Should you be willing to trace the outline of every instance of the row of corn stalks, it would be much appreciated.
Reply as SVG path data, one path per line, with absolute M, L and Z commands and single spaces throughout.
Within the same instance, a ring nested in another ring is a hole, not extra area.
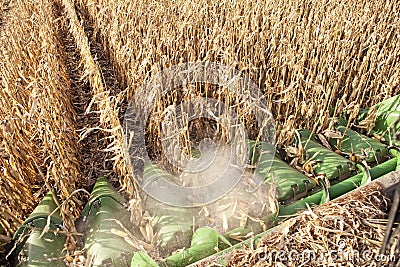
M 277 124 L 278 145 L 289 144 L 294 136 L 294 129 L 307 128 L 319 133 L 332 128 L 335 121 L 328 118 L 347 115 L 350 122 L 354 121 L 361 107 L 369 107 L 383 99 L 399 92 L 400 57 L 399 3 L 384 1 L 337 1 L 314 1 L 302 0 L 280 1 L 199 1 L 195 3 L 183 0 L 143 1 L 79 0 L 77 6 L 86 13 L 113 66 L 117 70 L 121 83 L 127 88 L 124 94 L 128 102 L 145 79 L 163 69 L 183 62 L 210 61 L 235 67 L 252 78 L 261 89 L 270 105 Z M 161 147 L 163 111 L 178 100 L 176 94 L 170 94 L 155 104 L 154 115 L 149 126 L 149 142 L 154 147 Z M 188 98 L 194 94 L 203 95 L 200 88 L 181 91 L 180 99 Z M 243 112 L 244 121 L 249 112 Z M 184 138 L 191 133 L 181 133 Z M 216 95 L 225 93 L 217 90 Z
M 235 2 L 201 1 L 194 4 L 189 1 L 108 1 L 80 0 L 80 5 L 88 10 L 96 31 L 100 34 L 104 46 L 125 85 L 129 86 L 127 97 L 131 96 L 151 70 L 153 72 L 183 62 L 202 60 L 207 61 L 216 61 L 248 73 L 262 88 L 273 109 L 276 119 L 283 123 L 279 126 L 281 143 L 293 135 L 293 126 L 302 126 L 313 129 L 315 119 L 321 123 L 320 128 L 325 128 L 329 110 L 336 106 L 338 115 L 343 109 L 356 110 L 361 106 L 371 106 L 389 95 L 393 95 L 399 83 L 399 63 L 396 59 L 400 52 L 398 40 L 399 36 L 398 3 L 383 1 L 284 1 L 278 4 L 272 1 L 241 1 Z
M 118 115 L 118 108 L 121 100 L 119 96 L 115 97 L 110 96 L 111 87 L 107 89 L 102 79 L 101 71 L 97 62 L 92 56 L 88 38 L 80 21 L 77 16 L 73 1 L 69 0 L 61 0 L 65 11 L 65 16 L 68 22 L 70 31 L 75 40 L 77 47 L 79 51 L 84 69 L 84 79 L 88 80 L 93 91 L 93 102 L 100 113 L 100 129 L 109 134 L 109 138 L 111 138 L 109 149 L 115 153 L 114 162 L 114 167 L 117 171 L 121 184 L 122 188 L 129 192 L 129 196 L 132 201 L 132 209 L 136 215 L 141 215 L 141 205 L 136 183 L 133 176 L 132 169 L 129 165 L 129 161 L 124 156 L 125 146 L 121 124 Z M 88 132 L 93 129 L 87 129 Z M 90 110 L 85 111 L 90 113 Z
M 264 93 L 277 121 L 278 144 L 288 144 L 292 139 L 296 128 L 304 127 L 320 132 L 332 126 L 327 119 L 333 115 L 340 116 L 345 110 L 354 118 L 361 106 L 370 106 L 398 92 L 400 80 L 399 7 L 396 2 L 382 1 L 327 1 L 249 1 L 227 2 L 202 0 L 195 3 L 188 1 L 139 1 L 79 0 L 77 6 L 85 12 L 126 90 L 113 97 L 102 81 L 101 71 L 90 52 L 89 41 L 75 12 L 74 1 L 61 0 L 64 15 L 80 53 L 85 72 L 84 78 L 89 80 L 93 93 L 94 108 L 101 113 L 99 126 L 110 138 L 110 151 L 115 151 L 114 166 L 119 175 L 122 189 L 129 195 L 134 213 L 141 214 L 140 200 L 129 162 L 125 159 L 122 129 L 118 113 L 123 101 L 130 99 L 149 74 L 186 61 L 212 61 L 235 67 L 251 77 Z M 39 4 L 31 1 L 14 1 L 0 32 L 1 52 L 1 97 L 0 117 L 2 124 L 0 133 L 1 147 L 1 224 L 10 235 L 36 204 L 40 196 L 44 194 L 43 185 L 57 190 L 63 203 L 62 214 L 69 223 L 79 212 L 79 200 L 70 195 L 81 186 L 79 170 L 79 137 L 76 133 L 75 116 L 69 90 L 69 80 L 65 69 L 62 48 L 59 41 L 59 24 L 55 15 L 53 2 L 41 0 Z M 159 142 L 161 117 L 152 120 L 150 137 L 155 146 L 160 146 Z M 171 94 L 166 101 L 157 103 L 157 110 L 164 110 L 176 97 Z M 182 97 L 187 97 L 194 92 L 189 90 Z
M 0 31 L 0 57 L 2 61 L 0 65 L 0 80 L 1 84 L 0 99 L 0 119 L 1 123 L 0 134 L 0 165 L 2 169 L 0 173 L 0 224 L 7 235 L 11 235 L 32 210 L 43 195 L 49 190 L 53 189 L 57 191 L 61 206 L 61 212 L 67 226 L 73 228 L 73 220 L 78 214 L 80 203 L 78 195 L 72 193 L 81 186 L 79 159 L 79 146 L 75 123 L 76 116 L 70 94 L 70 82 L 64 63 L 64 55 L 59 37 L 59 25 L 56 19 L 53 3 L 47 1 L 12 1 Z

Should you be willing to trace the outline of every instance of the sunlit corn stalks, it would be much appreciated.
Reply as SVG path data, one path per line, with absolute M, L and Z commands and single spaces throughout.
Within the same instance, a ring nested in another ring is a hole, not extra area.
M 236 10 L 225 12 L 228 18 L 220 18 L 224 22 L 214 21 L 214 13 L 228 7 L 206 4 L 210 10 L 197 10 L 193 5 L 165 3 L 151 5 L 151 12 L 145 12 L 141 9 L 140 4 L 119 2 L 113 9 L 101 9 L 101 5 L 95 5 L 88 0 L 88 6 L 99 30 L 103 35 L 104 43 L 110 45 L 104 48 L 108 50 L 118 67 L 128 74 L 124 79 L 134 79 L 136 70 L 144 69 L 142 76 L 154 65 L 168 66 L 186 60 L 215 60 L 239 66 L 238 62 L 243 62 L 243 58 L 238 58 L 236 62 L 231 62 L 219 54 L 221 47 L 233 47 L 236 35 L 242 37 L 247 34 L 250 40 L 241 40 L 239 44 L 249 41 L 249 44 L 235 46 L 244 48 L 245 58 L 249 58 L 252 51 L 249 66 L 242 64 L 241 69 L 249 69 L 253 66 L 270 64 L 262 67 L 274 72 L 274 75 L 269 75 L 268 71 L 261 71 L 253 76 L 266 81 L 262 85 L 275 107 L 276 117 L 285 123 L 292 114 L 295 118 L 300 116 L 301 107 L 309 107 L 306 113 L 306 118 L 315 118 L 325 127 L 329 112 L 334 100 L 343 96 L 346 104 L 363 99 L 365 104 L 371 104 L 382 98 L 384 93 L 378 90 L 380 86 L 371 88 L 375 91 L 369 98 L 368 80 L 362 85 L 353 86 L 358 76 L 367 77 L 360 66 L 367 66 L 364 62 L 370 60 L 364 56 L 380 52 L 371 49 L 364 55 L 359 46 L 349 48 L 347 43 L 355 43 L 357 37 L 351 34 L 363 20 L 364 16 L 352 16 L 357 10 L 351 10 L 350 14 L 335 14 L 342 10 L 341 5 L 322 3 L 317 5 L 304 3 L 295 13 L 290 3 L 280 9 L 268 4 L 264 6 L 258 5 L 250 6 L 250 3 L 236 4 L 245 6 L 236 12 L 246 8 L 259 16 L 234 16 Z M 390 95 L 398 82 L 395 73 L 397 68 L 388 68 L 389 72 L 385 74 L 391 81 L 390 91 L 385 90 L 384 94 Z M 185 14 L 178 16 L 166 16 L 168 11 L 182 5 Z M 371 41 L 370 35 L 377 34 L 367 26 L 362 39 L 367 40 L 366 49 Z M 334 11 L 335 16 L 328 17 L 324 20 L 311 18 L 321 18 L 326 9 Z M 136 38 L 124 38 L 122 34 L 116 35 L 124 31 L 133 37 L 143 31 L 147 35 Z M 173 36 L 183 36 L 178 41 L 168 42 Z M 289 34 L 296 23 L 300 23 L 302 27 L 296 28 L 294 33 Z M 377 70 L 368 69 L 368 72 L 376 72 L 383 80 L 382 73 Z M 391 60 L 382 60 L 384 64 L 398 64 Z M 383 9 L 396 9 L 396 6 L 382 6 Z M 348 16 L 355 21 L 352 25 L 346 21 Z M 363 8 L 368 12 L 373 13 L 372 6 Z M 157 40 L 153 47 L 146 48 L 153 40 Z M 214 44 L 216 36 L 220 43 L 219 47 Z M 260 14 L 272 14 L 266 18 L 261 18 Z M 332 48 L 333 56 L 328 51 L 325 47 Z M 172 51 L 184 51 L 177 56 Z M 310 16 L 309 20 L 303 20 L 305 14 Z M 395 50 L 398 54 L 398 45 L 393 43 Z M 350 72 L 346 70 L 353 66 L 357 67 Z M 187 26 L 179 26 L 182 19 Z M 204 56 L 200 47 L 210 56 Z M 307 27 L 311 27 L 305 32 L 299 31 Z M 238 52 L 230 50 L 232 57 Z M 163 22 L 167 18 L 172 25 Z M 281 139 L 290 137 L 285 133 Z M 123 14 L 132 14 L 129 19 Z M 277 51 L 271 55 L 268 50 Z M 392 27 L 392 35 L 397 33 Z M 282 36 L 280 40 L 276 40 L 276 36 Z M 191 42 L 192 38 L 201 41 Z M 123 60 L 127 57 L 136 60 Z M 292 15 L 289 20 L 285 14 Z M 388 35 L 389 40 L 393 41 L 392 36 Z M 108 13 L 116 15 L 106 17 Z M 314 25 L 308 21 L 317 21 Z M 379 44 L 383 40 L 374 40 Z M 131 84 L 140 84 L 132 80 Z M 297 118 L 296 125 L 301 124 Z M 113 21 L 105 21 L 112 17 Z M 278 59 L 281 63 L 274 64 Z M 315 97 L 309 99 L 309 94 Z M 222 35 L 224 31 L 229 34 Z M 102 6 L 107 6 L 106 1 Z M 123 25 L 122 29 L 117 25 Z M 138 76 L 139 81 L 143 77 Z M 319 99 L 318 103 L 314 99 Z
M 112 159 L 122 187 L 128 194 L 131 201 L 132 216 L 136 218 L 132 222 L 138 223 L 142 214 L 140 197 L 138 188 L 132 170 L 134 169 L 129 166 L 130 163 L 125 156 L 125 145 L 122 130 L 121 123 L 118 116 L 119 105 L 121 104 L 121 97 L 111 97 L 110 92 L 111 88 L 106 88 L 102 79 L 101 71 L 96 61 L 91 54 L 89 42 L 88 38 L 77 16 L 73 1 L 67 0 L 61 0 L 64 10 L 64 14 L 71 33 L 74 38 L 81 57 L 85 76 L 81 79 L 87 79 L 89 82 L 93 91 L 93 101 L 96 107 L 92 107 L 100 112 L 100 127 L 110 139 L 109 151 L 113 151 L 115 156 Z
M 128 102 L 145 79 L 164 69 L 183 62 L 211 61 L 234 67 L 251 77 L 264 93 L 277 123 L 278 145 L 286 145 L 293 141 L 295 128 L 308 128 L 317 133 L 333 128 L 334 122 L 328 120 L 332 116 L 342 116 L 347 112 L 350 127 L 360 108 L 368 107 L 399 92 L 400 57 L 398 3 L 383 1 L 294 1 L 199 1 L 195 3 L 188 1 L 142 1 L 80 0 L 77 5 L 85 14 L 119 76 L 121 83 L 128 88 L 124 94 Z M 148 128 L 148 137 L 154 153 L 159 153 L 158 139 L 162 134 L 161 124 L 167 107 L 180 99 L 184 99 L 203 94 L 198 86 L 193 92 L 181 90 L 175 95 L 171 94 L 157 104 Z M 188 128 L 181 135 L 183 150 L 191 153 Z M 226 101 L 228 96 L 220 95 Z M 217 88 L 215 94 L 222 93 Z
M 0 74 L 1 84 L 0 101 L 1 139 L 0 154 L 0 204 L 8 207 L 1 209 L 1 224 L 9 236 L 34 207 L 43 194 L 51 188 L 57 189 L 62 204 L 81 185 L 79 159 L 79 139 L 75 127 L 75 114 L 69 90 L 69 78 L 66 73 L 59 32 L 60 24 L 65 22 L 75 40 L 81 57 L 85 80 L 89 81 L 94 96 L 91 109 L 100 113 L 99 129 L 103 130 L 110 142 L 108 150 L 114 152 L 113 162 L 123 190 L 129 195 L 134 216 L 142 215 L 140 196 L 129 161 L 126 157 L 120 114 L 122 103 L 129 102 L 142 83 L 153 74 L 182 62 L 211 61 L 234 67 L 251 77 L 267 100 L 277 123 L 278 145 L 287 145 L 292 141 L 295 128 L 308 128 L 319 134 L 334 127 L 330 117 L 348 115 L 350 127 L 360 110 L 399 92 L 400 75 L 399 6 L 395 1 L 306 1 L 211 1 L 201 0 L 195 3 L 181 0 L 145 1 L 80 0 L 76 4 L 85 16 L 79 18 L 89 21 L 126 90 L 119 94 L 113 94 L 113 88 L 106 88 L 100 68 L 90 52 L 89 40 L 79 20 L 72 0 L 60 0 L 63 17 L 60 22 L 56 17 L 53 1 L 12 1 L 12 8 L 7 11 L 7 20 L 0 24 Z M 248 115 L 249 103 L 227 93 L 223 87 L 211 87 L 206 90 L 204 86 L 196 85 L 187 88 L 180 88 L 155 105 L 147 130 L 152 152 L 156 156 L 160 155 L 162 130 L 162 125 L 167 107 L 194 96 L 203 96 L 221 100 L 227 105 L 236 104 L 238 116 L 244 121 L 252 138 L 256 139 L 258 134 L 253 118 Z M 230 135 L 221 126 L 203 120 L 189 123 L 180 134 L 179 144 L 188 155 L 197 141 L 193 134 L 198 129 L 206 127 L 209 135 L 214 135 L 226 142 Z M 68 225 L 79 212 L 80 203 L 77 197 L 72 197 L 61 207 L 62 214 Z M 368 131 L 372 128 L 373 114 L 357 126 Z M 0 3 L 0 12 L 6 9 L 7 1 Z
M 53 188 L 57 190 L 60 202 L 62 215 L 67 226 L 72 227 L 74 219 L 79 213 L 81 204 L 76 196 L 69 197 L 80 185 L 79 164 L 77 152 L 78 147 L 77 136 L 75 129 L 75 113 L 71 102 L 69 78 L 66 73 L 59 37 L 58 26 L 53 8 L 53 3 L 46 1 L 33 2 L 29 1 L 16 1 L 8 12 L 7 19 L 2 26 L 0 32 L 0 57 L 2 61 L 0 65 L 1 81 L 1 102 L 0 113 L 1 125 L 0 138 L 2 142 L 1 149 L 1 164 L 2 170 L 0 178 L 1 202 L 7 209 L 1 209 L 2 225 L 10 235 L 32 210 L 43 195 L 49 190 Z
M 246 124 L 251 130 L 247 132 L 248 138 L 255 139 L 259 138 L 260 133 L 254 112 L 252 113 L 250 100 L 245 97 L 245 93 L 236 95 L 231 93 L 227 87 L 207 84 L 189 84 L 176 91 L 172 90 L 163 97 L 154 103 L 149 120 L 147 132 L 147 142 L 151 148 L 151 156 L 154 160 L 163 162 L 168 165 L 168 160 L 162 157 L 168 151 L 172 153 L 181 149 L 186 156 L 192 156 L 193 149 L 199 149 L 199 142 L 205 138 L 209 138 L 220 144 L 226 144 L 233 140 L 232 131 L 233 125 L 240 124 Z M 190 114 L 199 118 L 191 121 L 176 122 L 175 110 L 179 106 L 183 114 Z M 201 97 L 205 101 L 213 99 L 225 105 L 218 105 L 218 109 L 213 111 L 203 106 L 202 102 L 196 101 L 196 97 Z M 136 95 L 136 103 L 141 103 L 145 100 L 143 95 Z M 168 148 L 163 146 L 164 139 L 170 139 L 170 143 L 173 147 Z M 235 115 L 235 121 L 228 117 Z M 168 127 L 163 123 L 168 120 Z M 170 171 L 177 171 L 175 168 Z M 210 119 L 205 118 L 210 115 Z M 238 136 L 239 132 L 234 134 Z
M 398 32 L 393 25 L 398 23 L 394 5 L 377 4 L 345 2 L 294 2 L 278 3 L 273 2 L 261 3 L 246 2 L 232 3 L 201 1 L 197 3 L 164 1 L 155 3 L 151 1 L 101 1 L 81 0 L 80 9 L 87 10 L 96 33 L 119 75 L 120 81 L 129 88 L 126 93 L 129 102 L 134 92 L 149 75 L 182 62 L 191 61 L 216 61 L 229 66 L 234 66 L 248 74 L 257 82 L 268 100 L 277 122 L 278 144 L 290 143 L 296 128 L 305 127 L 320 133 L 334 125 L 328 120 L 331 115 L 342 116 L 345 110 L 353 121 L 360 107 L 368 107 L 389 96 L 397 93 L 399 81 L 397 76 L 399 64 L 392 58 L 376 57 L 380 54 L 399 56 L 399 44 L 391 37 L 383 36 L 378 34 L 390 27 L 395 37 Z M 168 95 L 155 105 L 148 127 L 148 141 L 157 157 L 161 155 L 160 137 L 162 133 L 161 125 L 168 107 L 194 95 L 205 96 L 198 86 L 193 90 L 181 90 Z M 189 126 L 180 135 L 182 149 L 191 155 Z M 376 14 L 384 14 L 391 23 L 376 23 Z M 366 66 L 373 56 L 381 68 Z M 375 46 L 380 42 L 382 47 Z M 361 7 L 364 12 L 358 12 Z

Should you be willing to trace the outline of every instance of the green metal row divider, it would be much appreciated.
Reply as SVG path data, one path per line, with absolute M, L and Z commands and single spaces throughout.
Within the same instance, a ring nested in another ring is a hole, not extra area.
M 353 190 L 360 186 L 362 180 L 365 173 L 360 173 L 347 179 L 332 186 L 327 190 L 329 190 L 330 198 L 333 199 Z M 316 193 L 296 202 L 285 207 L 280 208 L 279 216 L 285 216 L 290 215 L 307 208 L 307 205 L 316 205 L 320 203 L 323 193 L 324 192 L 320 191 Z M 393 158 L 381 164 L 370 169 L 370 173 L 373 180 L 392 171 L 396 170 L 398 163 L 398 158 Z
M 17 259 L 17 266 L 21 266 L 40 267 L 44 266 L 55 267 L 66 266 L 63 261 L 64 255 L 63 251 L 66 240 L 65 234 L 61 232 L 62 220 L 55 201 L 54 199 L 56 196 L 50 191 L 43 199 L 15 234 L 13 239 L 18 241 L 15 249 L 13 253 Z
M 101 176 L 97 181 L 88 203 L 83 212 L 83 219 L 87 226 L 84 232 L 85 242 L 85 248 L 94 266 L 125 266 L 129 264 L 134 267 L 145 266 L 159 266 L 156 262 L 134 244 L 136 237 L 141 235 L 137 232 L 128 232 L 130 214 L 124 206 L 125 201 L 105 177 Z M 62 222 L 55 199 L 55 194 L 49 192 L 15 234 L 14 239 L 18 241 L 14 254 L 20 260 L 18 266 L 64 266 L 64 246 L 67 236 L 61 231 Z M 171 255 L 164 260 L 162 264 L 175 267 L 185 266 L 212 255 L 224 265 L 222 256 L 233 249 L 240 248 L 244 245 L 256 244 L 261 237 L 276 229 L 272 228 L 238 244 L 232 246 L 227 237 L 233 232 L 249 233 L 254 229 L 238 228 L 223 235 L 208 227 L 203 227 L 196 230 L 192 238 L 190 247 Z M 353 163 L 326 149 L 314 141 L 307 142 L 310 132 L 303 129 L 301 141 L 310 154 L 315 154 L 315 158 L 331 162 L 332 164 L 317 165 L 316 172 L 329 172 L 332 179 L 340 180 L 328 189 L 330 199 L 334 199 L 361 186 L 365 183 L 367 174 L 365 168 L 359 173 L 347 178 L 352 171 Z M 376 126 L 373 132 L 383 134 L 387 142 L 393 144 L 390 130 L 400 114 L 400 96 L 395 96 L 373 107 L 377 112 Z M 261 218 L 265 221 L 277 223 L 310 206 L 318 205 L 324 202 L 326 192 L 322 190 L 291 204 L 285 205 L 280 204 L 278 214 L 274 214 Z M 392 150 L 390 154 L 394 157 L 368 170 L 372 180 L 393 171 L 400 169 L 400 152 Z M 315 184 L 309 186 L 301 184 L 306 180 L 303 175 L 299 175 L 293 183 L 306 191 L 313 188 Z M 387 153 L 383 149 L 381 145 L 369 138 L 375 149 L 385 157 Z M 364 136 L 356 136 L 356 132 L 349 131 L 349 138 L 353 138 L 353 143 Z M 274 165 L 273 160 L 267 157 L 265 161 L 266 166 Z M 287 166 L 277 158 L 276 163 L 282 169 Z M 366 117 L 368 110 L 363 110 L 360 114 L 360 120 Z M 292 196 L 296 196 L 296 191 L 286 193 Z M 269 176 L 261 172 L 267 182 Z M 293 187 L 290 183 L 284 183 L 285 187 Z M 282 193 L 282 200 L 286 200 L 287 195 Z M 222 251 L 215 254 L 216 248 Z
M 357 174 L 341 181 L 341 172 L 350 173 L 353 163 L 340 157 L 339 162 L 342 162 L 337 170 L 333 170 L 332 176 L 339 178 L 339 182 L 328 188 L 330 199 L 334 199 L 359 187 L 366 179 L 366 175 L 365 171 Z M 376 127 L 375 132 L 381 131 L 393 126 L 393 124 L 400 114 L 400 96 L 396 96 L 383 102 L 375 107 L 378 111 L 378 115 L 376 123 L 378 127 Z M 274 215 L 263 218 L 266 221 L 273 221 L 278 222 L 290 216 L 307 208 L 307 206 L 311 206 L 320 204 L 324 196 L 324 191 L 320 191 L 286 206 L 280 204 L 279 215 Z M 392 153 L 393 158 L 374 167 L 369 170 L 372 179 L 375 179 L 392 171 L 399 169 L 400 158 L 397 152 Z M 214 254 L 212 259 L 217 261 L 216 263 L 222 266 L 226 264 L 220 256 L 224 255 L 234 249 L 240 249 L 245 245 L 250 246 L 252 243 L 257 244 L 259 239 L 269 232 L 273 231 L 276 227 L 256 235 L 252 238 L 230 247 L 218 253 L 211 253 L 211 251 L 207 254 Z M 167 266 L 185 266 L 198 260 L 197 257 L 192 258 L 192 253 L 187 253 L 187 251 L 182 251 L 171 256 L 174 260 L 174 264 L 169 265 L 167 260 Z M 311 141 L 311 147 L 317 146 L 316 152 L 323 147 Z M 308 136 L 308 132 L 306 131 L 302 141 L 304 145 Z M 367 114 L 369 110 L 363 110 L 360 119 Z M 158 266 L 153 260 L 151 266 Z M 144 265 L 135 265 L 132 260 L 132 266 L 146 266 Z M 191 247 L 190 250 L 197 250 L 196 247 Z M 329 151 L 331 157 L 335 156 Z M 386 150 L 381 152 L 385 154 Z M 396 113 L 394 117 L 392 113 Z M 245 231 L 245 229 L 240 230 Z
M 87 225 L 84 234 L 85 249 L 87 253 L 87 257 L 91 259 L 92 266 L 125 266 L 129 264 L 133 253 L 139 249 L 131 245 L 129 241 L 137 238 L 138 234 L 130 233 L 130 212 L 124 206 L 125 200 L 109 182 L 106 177 L 100 176 L 96 183 L 90 198 L 82 214 L 84 220 Z
M 131 266 L 157 266 L 153 260 L 142 252 L 133 253 L 138 250 L 129 244 L 125 238 L 128 234 L 124 225 L 128 225 L 130 213 L 123 207 L 124 200 L 106 178 L 102 176 L 98 179 L 89 201 L 84 210 L 83 215 L 89 226 L 85 232 L 85 247 L 89 256 L 93 256 L 93 266 L 125 266 L 131 260 Z M 59 213 L 55 212 L 57 208 L 51 191 L 42 201 L 16 234 L 14 238 L 22 241 L 18 247 L 17 254 L 21 253 L 27 258 L 18 266 L 64 266 L 62 253 L 65 240 L 65 235 L 58 233 L 59 227 L 62 223 Z M 253 241 L 248 240 L 233 246 L 229 242 L 225 236 L 208 227 L 202 227 L 197 230 L 192 238 L 191 247 L 168 257 L 165 260 L 166 265 L 174 267 L 186 266 L 213 254 L 218 256 Z M 320 204 L 324 192 L 320 191 L 287 206 L 280 205 L 279 214 L 267 216 L 262 220 L 278 222 L 310 206 Z M 329 188 L 330 199 L 334 199 L 360 186 L 366 173 L 362 172 L 334 185 Z M 390 151 L 394 158 L 370 169 L 372 180 L 399 168 L 400 157 L 398 152 Z M 255 236 L 253 240 L 257 243 L 258 238 L 275 229 L 272 228 Z M 44 234 L 43 231 L 47 225 L 51 227 Z M 228 249 L 215 254 L 216 249 Z M 246 229 L 234 229 L 234 230 L 246 232 Z M 117 220 L 115 215 L 116 211 L 119 215 Z M 51 214 L 50 221 L 47 217 Z
M 321 191 L 285 207 L 283 206 L 280 207 L 279 215 L 275 219 L 277 223 L 299 212 L 315 205 L 319 205 L 320 203 L 323 192 Z M 260 239 L 267 234 L 275 230 L 279 225 L 276 226 L 256 235 L 252 238 L 244 241 L 228 248 L 213 255 L 213 261 L 220 266 L 226 266 L 225 257 L 230 252 L 235 249 L 240 249 L 245 246 L 250 247 L 254 245 L 257 245 Z M 364 173 L 360 173 L 343 181 L 336 184 L 329 188 L 331 199 L 334 199 L 357 188 L 361 183 Z M 370 171 L 372 179 L 375 179 L 392 171 L 400 169 L 400 155 L 394 152 L 395 157 L 377 166 L 373 167 Z

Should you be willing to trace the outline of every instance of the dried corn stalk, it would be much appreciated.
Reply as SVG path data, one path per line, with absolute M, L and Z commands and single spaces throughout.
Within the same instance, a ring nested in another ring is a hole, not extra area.
M 311 209 L 303 212 L 297 217 L 290 219 L 284 223 L 275 231 L 268 233 L 261 239 L 256 248 L 246 248 L 234 251 L 229 257 L 227 266 L 328 266 L 332 265 L 349 266 L 375 266 L 375 257 L 379 252 L 380 246 L 384 236 L 385 228 L 384 220 L 389 204 L 382 187 L 375 183 L 336 201 L 330 202 L 319 207 L 312 211 Z
M 182 62 L 205 61 L 214 61 L 237 68 L 250 76 L 262 89 L 280 126 L 278 130 L 278 143 L 288 143 L 295 134 L 289 129 L 304 127 L 321 132 L 329 127 L 328 115 L 343 116 L 343 110 L 349 109 L 352 122 L 356 111 L 354 105 L 365 108 L 399 92 L 400 56 L 398 3 L 382 1 L 284 1 L 278 5 L 272 1 L 239 1 L 235 2 L 201 1 L 194 3 L 185 0 L 143 1 L 79 0 L 78 6 L 89 15 L 89 20 L 120 77 L 121 82 L 129 88 L 126 93 L 127 101 L 148 75 Z M 159 125 L 153 125 L 151 133 L 158 136 L 161 132 Z M 171 103 L 167 101 L 158 108 L 164 109 Z M 337 105 L 337 111 L 332 110 Z
M 63 61 L 58 29 L 53 10 L 53 3 L 48 1 L 14 1 L 0 32 L 0 56 L 2 60 L 0 67 L 1 78 L 0 111 L 1 129 L 0 133 L 1 147 L 1 157 L 0 162 L 2 169 L 0 176 L 0 202 L 7 207 L 1 210 L 2 224 L 9 236 L 29 214 L 46 191 L 52 188 L 57 190 L 61 201 L 67 200 L 72 192 L 80 187 L 79 164 L 77 152 L 78 148 L 78 137 L 75 131 L 75 112 L 73 108 L 69 91 L 70 84 Z M 64 203 L 61 209 L 64 220 L 69 227 L 73 227 L 74 218 L 79 214 L 80 203 L 77 196 L 72 196 L 70 200 Z

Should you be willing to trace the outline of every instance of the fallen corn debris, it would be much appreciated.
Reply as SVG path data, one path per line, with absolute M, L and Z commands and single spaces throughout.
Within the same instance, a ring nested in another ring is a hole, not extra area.
M 396 259 L 395 255 L 378 256 L 380 246 L 384 236 L 385 226 L 384 222 L 385 213 L 391 203 L 378 183 L 374 183 L 357 192 L 353 192 L 335 201 L 329 202 L 313 210 L 309 209 L 303 212 L 299 216 L 290 219 L 281 225 L 277 231 L 271 232 L 263 237 L 255 248 L 246 247 L 232 252 L 228 257 L 228 266 L 375 266 L 379 260 L 386 261 L 385 266 Z

